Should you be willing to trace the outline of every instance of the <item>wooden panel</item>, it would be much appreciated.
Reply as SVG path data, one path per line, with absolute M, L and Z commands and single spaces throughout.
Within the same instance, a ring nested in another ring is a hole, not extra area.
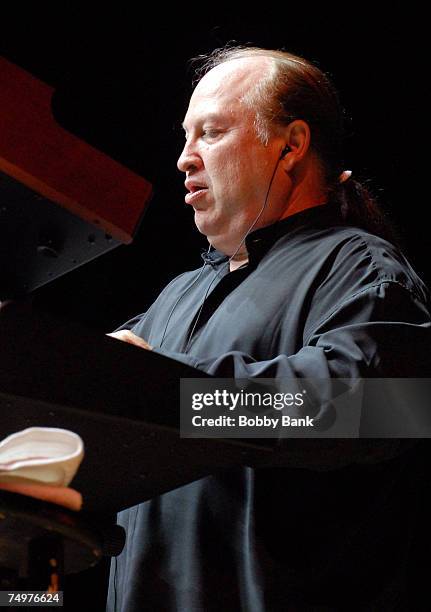
M 80 217 L 102 228 L 108 233 L 125 243 L 131 241 L 151 192 L 151 184 L 147 181 L 70 133 L 56 123 L 51 110 L 51 99 L 54 90 L 17 66 L 0 57 L 0 170 Z

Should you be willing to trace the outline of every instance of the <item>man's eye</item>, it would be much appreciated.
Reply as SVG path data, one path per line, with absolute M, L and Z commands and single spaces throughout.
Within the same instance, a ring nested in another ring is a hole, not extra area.
M 213 138 L 217 137 L 220 133 L 220 130 L 212 129 L 207 129 L 202 131 L 202 136 L 208 138 Z

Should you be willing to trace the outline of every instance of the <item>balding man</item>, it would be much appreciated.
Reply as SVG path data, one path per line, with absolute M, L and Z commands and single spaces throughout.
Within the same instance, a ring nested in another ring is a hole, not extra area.
M 197 229 L 206 236 L 210 245 L 201 269 L 174 278 L 147 312 L 126 323 L 114 336 L 167 355 L 219 377 L 342 378 L 408 376 L 418 370 L 416 348 L 430 328 L 429 299 L 424 286 L 402 254 L 388 239 L 390 232 L 366 189 L 344 169 L 342 153 L 342 113 L 334 87 L 320 70 L 302 58 L 283 52 L 252 48 L 219 49 L 206 59 L 183 122 L 186 142 L 177 167 L 186 174 L 186 204 L 193 207 Z M 245 611 L 371 609 L 402 585 L 402 565 L 406 560 L 408 519 L 398 500 L 403 485 L 397 457 L 370 469 L 373 452 L 356 445 L 323 445 L 323 440 L 297 440 L 295 445 L 285 444 L 283 468 L 254 469 L 243 466 L 205 478 L 120 513 L 119 521 L 128 530 L 125 551 L 112 563 L 108 610 Z M 380 496 L 385 485 L 384 503 L 399 513 L 387 512 Z M 387 545 L 398 536 L 399 546 Z

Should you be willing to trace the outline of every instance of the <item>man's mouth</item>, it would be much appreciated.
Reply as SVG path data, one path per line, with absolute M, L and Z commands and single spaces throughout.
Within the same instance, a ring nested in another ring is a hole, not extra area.
M 208 190 L 208 188 L 201 186 L 191 186 L 190 189 L 189 193 L 186 194 L 185 198 L 185 202 L 188 204 L 192 204 L 205 195 Z

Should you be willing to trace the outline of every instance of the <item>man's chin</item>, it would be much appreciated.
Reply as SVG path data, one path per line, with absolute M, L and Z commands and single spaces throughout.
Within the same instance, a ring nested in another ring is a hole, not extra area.
M 209 244 L 216 250 L 225 255 L 230 257 L 235 251 L 237 247 L 237 244 L 235 247 L 231 244 L 228 244 L 223 236 L 206 234 L 205 232 L 201 232 L 206 236 Z
M 217 237 L 217 231 L 214 223 L 208 218 L 208 214 L 203 211 L 195 210 L 194 220 L 197 228 L 200 233 L 206 236 L 210 241 L 210 237 L 213 236 Z
M 211 228 L 207 228 L 200 224 L 196 224 L 198 230 L 201 234 L 205 235 L 207 239 L 209 244 L 215 249 L 223 253 L 228 254 L 226 251 L 226 246 L 225 241 L 220 235 L 214 234 Z
M 207 218 L 205 219 L 203 214 L 199 211 L 195 211 L 195 223 L 198 230 L 201 234 L 205 235 L 209 243 L 216 250 L 229 256 L 233 254 L 238 249 L 240 239 L 239 237 L 238 242 L 233 241 L 232 237 L 227 240 L 227 234 L 230 233 L 228 229 L 219 227 L 213 222 L 212 222 Z

